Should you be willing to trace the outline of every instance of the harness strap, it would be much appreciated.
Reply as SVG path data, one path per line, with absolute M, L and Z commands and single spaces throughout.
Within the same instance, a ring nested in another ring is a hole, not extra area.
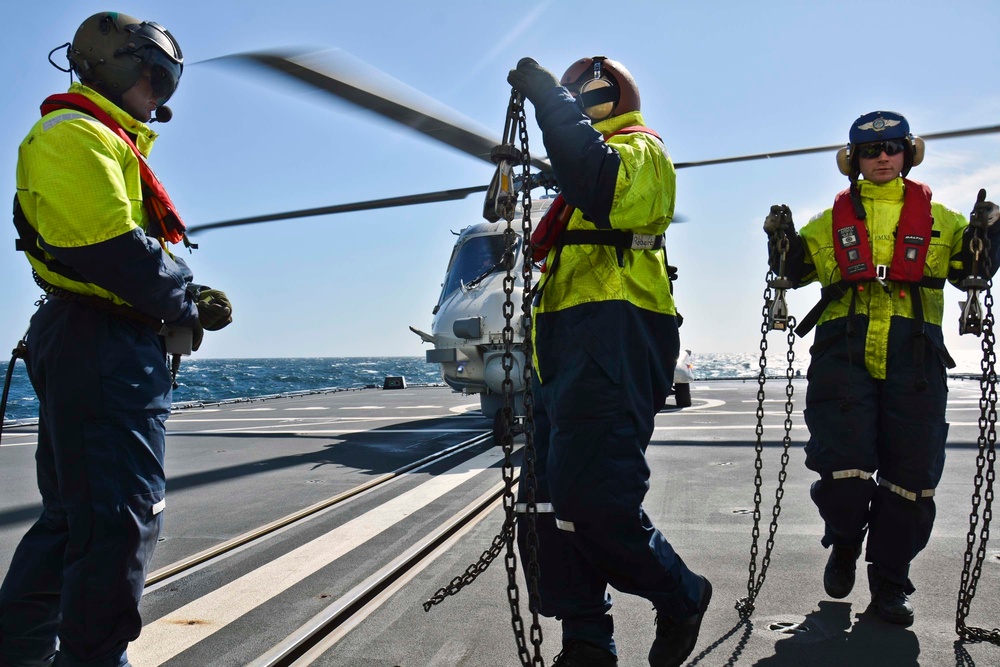
M 842 280 L 822 288 L 820 301 L 800 321 L 794 332 L 800 337 L 803 337 L 813 329 L 824 312 L 829 305 L 845 296 L 852 287 L 858 283 Z M 918 288 L 943 289 L 946 279 L 926 276 L 918 283 L 906 283 Z M 922 302 L 918 291 L 914 291 L 913 296 L 914 320 L 919 319 L 919 330 L 923 335 L 923 317 Z
M 640 234 L 622 230 L 564 230 L 558 242 L 565 245 L 597 245 L 612 246 L 621 250 L 658 250 L 664 247 L 665 239 L 663 234 L 658 235 Z
M 145 314 L 129 306 L 115 303 L 105 298 L 93 295 L 85 295 L 60 288 L 50 284 L 33 270 L 33 277 L 35 281 L 46 293 L 49 298 L 80 303 L 96 309 L 101 310 L 122 318 L 129 319 L 151 328 L 158 333 L 164 324 L 161 320 Z
M 35 228 L 30 225 L 24 213 L 17 196 L 15 194 L 13 208 L 13 222 L 19 237 L 15 240 L 15 249 L 24 252 L 42 264 L 52 272 L 74 281 L 84 283 L 89 282 L 71 267 L 60 262 L 52 257 L 47 257 L 39 245 L 40 236 Z

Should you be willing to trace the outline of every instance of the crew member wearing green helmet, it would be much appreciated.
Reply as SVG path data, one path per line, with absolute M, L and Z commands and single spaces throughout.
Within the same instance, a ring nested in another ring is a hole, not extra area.
M 198 286 L 186 264 L 168 250 L 168 243 L 185 242 L 184 227 L 166 191 L 144 161 L 157 135 L 145 124 L 155 115 L 162 123 L 170 115 L 164 104 L 175 90 L 183 70 L 183 54 L 171 34 L 160 25 L 115 12 L 103 12 L 85 19 L 67 50 L 68 70 L 77 76 L 68 93 L 49 97 L 42 103 L 42 115 L 19 147 L 14 220 L 19 244 L 45 297 L 29 324 L 25 362 L 39 401 L 37 476 L 44 511 L 18 545 L 0 591 L 0 664 L 10 667 L 45 665 L 120 667 L 128 664 L 126 645 L 139 636 L 142 624 L 138 609 L 147 570 L 161 527 L 165 502 L 164 457 L 165 421 L 170 411 L 172 382 L 164 334 L 189 331 L 192 349 L 199 347 L 203 330 L 216 330 L 231 322 L 231 307 L 224 293 Z

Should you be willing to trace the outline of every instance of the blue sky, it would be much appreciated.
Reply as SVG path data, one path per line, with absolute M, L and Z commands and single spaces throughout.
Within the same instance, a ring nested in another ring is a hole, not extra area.
M 873 109 L 891 109 L 906 114 L 916 135 L 1000 123 L 1000 45 L 990 27 L 1000 23 L 1000 5 L 994 1 L 948 2 L 721 2 L 479 2 L 456 0 L 425 2 L 189 1 L 120 3 L 50 0 L 43 8 L 20 1 L 7 9 L 0 82 L 7 95 L 0 111 L 0 181 L 13 196 L 17 146 L 36 118 L 42 98 L 65 89 L 69 78 L 46 62 L 49 50 L 69 40 L 84 17 L 109 8 L 164 24 L 182 44 L 187 67 L 150 161 L 189 225 L 258 214 L 482 184 L 491 176 L 491 166 L 330 98 L 253 70 L 202 61 L 233 53 L 273 48 L 342 49 L 500 135 L 509 92 L 505 74 L 522 56 L 531 56 L 558 75 L 577 58 L 602 53 L 627 65 L 639 83 L 645 120 L 660 133 L 676 162 L 845 142 L 851 120 Z M 218 230 L 197 236 L 201 248 L 188 258 L 198 281 L 225 290 L 234 301 L 234 325 L 208 336 L 200 353 L 203 357 L 422 356 L 426 348 L 407 326 L 427 329 L 456 231 L 480 219 L 482 200 L 475 194 L 466 200 Z M 847 185 L 831 154 L 679 170 L 677 210 L 689 221 L 672 226 L 667 235 L 670 261 L 681 269 L 675 293 L 685 319 L 681 341 L 696 352 L 758 352 L 766 256 L 761 223 L 771 204 L 788 203 L 799 226 L 829 205 L 835 193 Z M 936 199 L 967 215 L 981 186 L 1000 202 L 1000 135 L 928 142 L 926 160 L 910 176 L 932 185 Z M 26 327 L 38 293 L 24 259 L 14 251 L 14 230 L 0 224 L 0 345 L 13 346 Z M 957 336 L 959 291 L 948 288 L 945 338 L 953 352 L 976 354 L 978 339 Z M 809 286 L 790 298 L 793 315 L 804 316 L 819 292 Z M 532 150 L 544 150 L 530 112 Z M 771 346 L 785 344 L 771 333 Z

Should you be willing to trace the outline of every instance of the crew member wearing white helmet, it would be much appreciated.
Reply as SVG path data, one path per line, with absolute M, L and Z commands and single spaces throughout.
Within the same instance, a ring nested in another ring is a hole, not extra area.
M 678 321 L 666 261 L 663 236 L 674 214 L 675 170 L 658 134 L 644 125 L 636 81 L 620 63 L 600 56 L 578 60 L 559 80 L 530 58 L 522 59 L 507 80 L 531 102 L 561 192 L 539 229 L 546 264 L 534 310 L 536 491 L 540 613 L 562 620 L 563 650 L 553 663 L 559 667 L 603 667 L 617 665 L 609 587 L 650 600 L 656 611 L 655 636 L 647 659 L 653 667 L 679 666 L 693 649 L 713 590 L 707 579 L 691 571 L 642 508 L 651 473 L 644 453 L 653 433 L 654 418 L 670 393 L 679 348 Z M 531 564 L 530 550 L 523 519 L 518 532 L 522 564 Z M 519 499 L 524 505 L 527 485 L 523 467 Z

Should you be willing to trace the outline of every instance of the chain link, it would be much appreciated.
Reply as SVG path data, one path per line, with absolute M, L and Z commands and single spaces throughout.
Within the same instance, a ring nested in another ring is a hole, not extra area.
M 972 497 L 972 510 L 959 592 L 956 619 L 956 631 L 961 639 L 973 642 L 987 642 L 1000 645 L 1000 629 L 987 630 L 982 628 L 966 626 L 966 622 L 986 557 L 986 548 L 989 540 L 995 477 L 997 405 L 997 387 L 993 301 L 991 291 L 992 279 L 988 279 L 984 293 L 985 312 L 982 321 L 982 352 L 980 384 L 981 389 L 977 464 Z M 991 275 L 989 241 L 977 235 L 971 244 L 978 258 L 983 264 L 983 275 Z M 979 527 L 981 506 L 982 523 Z M 977 547 L 977 525 L 979 530 Z
M 780 293 L 772 299 L 772 286 L 777 279 L 769 269 L 763 299 L 762 317 L 756 416 L 757 420 L 756 427 L 753 525 L 747 588 L 748 595 L 736 602 L 735 607 L 742 619 L 748 619 L 755 609 L 755 601 L 764 583 L 775 540 L 784 492 L 791 439 L 793 397 L 795 318 L 791 316 L 779 323 L 773 319 L 772 307 L 776 300 L 784 298 Z M 773 510 L 759 574 L 757 572 L 757 561 L 759 547 L 762 496 L 763 442 L 763 425 L 768 343 L 767 333 L 780 324 L 786 331 L 787 341 L 786 394 L 783 447 Z

